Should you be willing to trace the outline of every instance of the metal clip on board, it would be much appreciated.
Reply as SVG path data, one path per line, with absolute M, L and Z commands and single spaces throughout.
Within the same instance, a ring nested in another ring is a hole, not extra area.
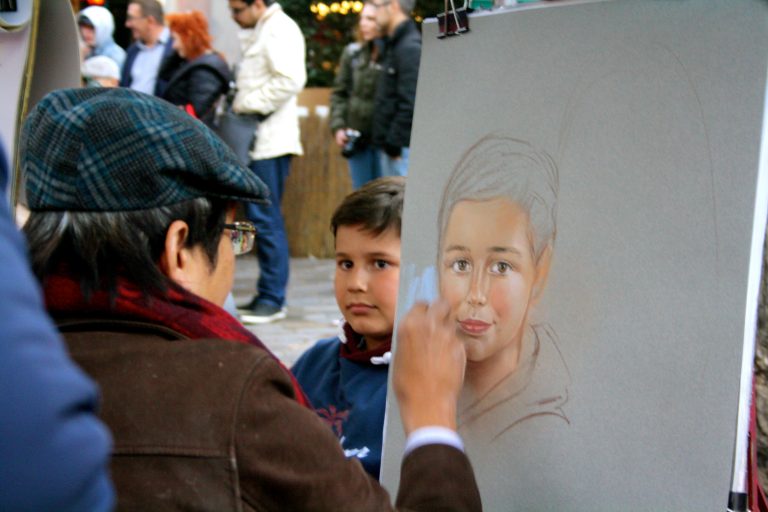
M 468 6 L 468 0 L 465 0 L 463 6 L 457 9 L 455 7 L 454 0 L 445 0 L 445 8 L 444 12 L 437 15 L 439 30 L 438 38 L 442 39 L 449 36 L 459 35 L 469 31 L 469 24 L 468 13 L 472 11 Z

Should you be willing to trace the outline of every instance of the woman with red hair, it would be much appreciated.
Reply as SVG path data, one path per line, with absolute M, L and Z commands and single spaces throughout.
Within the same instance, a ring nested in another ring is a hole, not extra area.
M 161 68 L 159 75 L 168 82 L 160 96 L 176 105 L 180 106 L 210 126 L 213 121 L 216 102 L 221 95 L 227 92 L 231 78 L 229 69 L 223 57 L 212 49 L 208 25 L 205 15 L 199 11 L 181 13 L 172 13 L 165 16 L 173 39 L 174 54 L 167 58 Z

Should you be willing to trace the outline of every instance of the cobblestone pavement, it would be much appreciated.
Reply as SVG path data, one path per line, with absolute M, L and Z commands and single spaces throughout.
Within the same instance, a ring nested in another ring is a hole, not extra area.
M 267 324 L 245 326 L 253 332 L 289 367 L 302 353 L 319 339 L 333 336 L 337 333 L 339 320 L 342 316 L 336 304 L 333 288 L 334 260 L 310 258 L 292 258 L 290 264 L 290 276 L 287 296 L 288 318 Z M 233 291 L 236 304 L 246 303 L 253 296 L 258 272 L 258 263 L 254 255 L 238 256 Z

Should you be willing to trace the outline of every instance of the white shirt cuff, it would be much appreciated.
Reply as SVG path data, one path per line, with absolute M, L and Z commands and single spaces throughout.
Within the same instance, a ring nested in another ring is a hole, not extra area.
M 405 444 L 404 456 L 422 446 L 433 444 L 441 444 L 451 446 L 464 452 L 464 445 L 459 435 L 454 431 L 445 427 L 433 426 L 428 426 L 414 430 L 408 437 Z

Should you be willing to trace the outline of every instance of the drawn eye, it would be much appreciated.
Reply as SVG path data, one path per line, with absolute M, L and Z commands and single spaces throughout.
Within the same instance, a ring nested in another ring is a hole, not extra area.
M 464 259 L 458 259 L 451 263 L 451 268 L 454 272 L 461 273 L 465 273 L 471 271 L 471 266 L 470 262 Z
M 509 273 L 513 270 L 513 266 L 509 263 L 505 261 L 499 261 L 493 263 L 490 269 L 491 274 L 505 275 Z

